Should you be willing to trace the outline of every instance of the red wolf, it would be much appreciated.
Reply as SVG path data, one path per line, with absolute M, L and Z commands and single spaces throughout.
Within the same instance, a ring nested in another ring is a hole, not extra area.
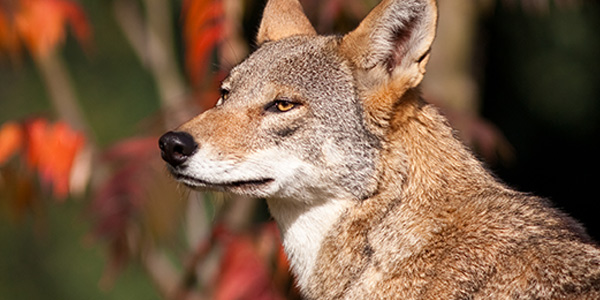
M 170 171 L 177 180 L 192 188 L 216 190 L 264 198 L 282 233 L 283 244 L 303 297 L 310 299 L 600 299 L 600 249 L 577 222 L 551 206 L 546 200 L 508 188 L 487 171 L 454 135 L 445 118 L 433 107 L 420 99 L 419 86 L 424 74 L 436 28 L 437 10 L 435 0 L 384 0 L 351 32 L 343 36 L 318 36 L 296 0 L 269 0 L 256 38 L 260 48 L 234 69 L 222 83 L 221 96 L 216 106 L 161 137 L 159 144 Z

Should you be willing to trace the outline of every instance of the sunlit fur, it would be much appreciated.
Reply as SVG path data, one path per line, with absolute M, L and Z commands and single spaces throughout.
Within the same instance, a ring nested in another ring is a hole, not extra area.
M 192 135 L 199 147 L 184 163 L 170 168 L 176 178 L 192 187 L 218 190 L 264 198 L 282 233 L 284 247 L 301 292 L 306 299 L 600 299 L 600 251 L 577 222 L 551 206 L 546 200 L 510 189 L 492 176 L 454 135 L 445 118 L 433 107 L 421 99 L 418 87 L 423 77 L 435 31 L 437 11 L 433 0 L 383 0 L 361 23 L 357 29 L 344 36 L 317 36 L 296 0 L 269 0 L 258 36 L 259 49 L 233 70 L 223 84 L 227 99 L 176 129 Z M 295 104 L 287 111 L 277 110 L 274 104 L 282 100 Z

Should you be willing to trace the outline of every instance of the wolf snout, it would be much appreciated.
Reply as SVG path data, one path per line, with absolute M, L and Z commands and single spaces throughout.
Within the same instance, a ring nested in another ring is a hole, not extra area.
M 197 150 L 198 146 L 191 135 L 185 132 L 176 132 L 170 131 L 163 135 L 159 140 L 159 147 L 161 150 L 161 158 L 174 167 L 177 167 L 185 163 L 190 156 Z

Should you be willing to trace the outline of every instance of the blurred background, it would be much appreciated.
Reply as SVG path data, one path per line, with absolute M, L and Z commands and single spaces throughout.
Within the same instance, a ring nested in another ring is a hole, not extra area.
M 262 201 L 191 192 L 171 181 L 161 160 L 156 141 L 161 134 L 214 104 L 218 97 L 218 83 L 233 66 L 255 49 L 253 41 L 264 4 L 264 0 L 78 0 L 0 0 L 0 299 L 297 299 L 276 230 Z M 557 0 L 440 0 L 439 29 L 422 92 L 427 100 L 439 106 L 464 140 L 499 178 L 514 188 L 546 197 L 583 223 L 595 240 L 600 240 L 596 190 L 600 129 L 600 5 L 597 1 Z M 353 29 L 378 1 L 372 0 L 302 0 L 306 13 L 320 33 L 343 33 Z

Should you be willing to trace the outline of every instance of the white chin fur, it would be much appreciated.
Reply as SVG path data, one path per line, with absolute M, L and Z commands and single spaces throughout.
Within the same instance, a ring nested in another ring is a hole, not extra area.
M 232 159 L 218 160 L 204 147 L 190 158 L 185 168 L 172 170 L 179 181 L 193 187 L 213 189 L 256 197 L 262 197 L 267 198 L 271 197 L 297 199 L 301 201 L 309 201 L 322 198 L 324 193 L 331 194 L 339 191 L 324 191 L 332 189 L 332 185 L 322 180 L 314 165 L 276 149 L 261 150 L 239 159 Z M 268 181 L 263 184 L 235 186 L 235 183 L 252 182 L 261 182 Z
M 339 200 L 333 199 L 328 199 L 318 204 L 308 205 L 296 203 L 289 203 L 284 200 L 271 198 L 267 200 L 269 207 L 271 213 L 277 222 L 282 233 L 284 249 L 288 257 L 292 271 L 296 277 L 298 286 L 302 289 L 308 286 L 309 281 L 314 271 L 322 243 L 342 215 L 352 203 L 346 199 Z

